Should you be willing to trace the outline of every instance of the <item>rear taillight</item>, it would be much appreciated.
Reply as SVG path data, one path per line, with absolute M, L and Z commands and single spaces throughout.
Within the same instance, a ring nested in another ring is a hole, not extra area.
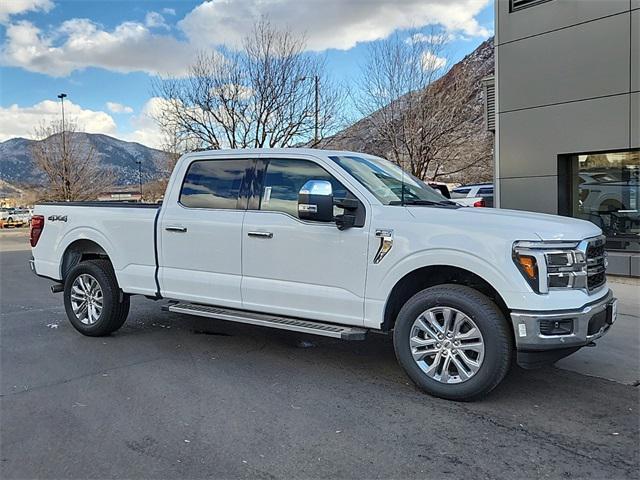
M 30 233 L 30 243 L 31 247 L 35 247 L 37 244 L 45 224 L 45 217 L 41 215 L 34 215 L 31 220 Z
M 486 203 L 484 199 L 477 200 L 479 201 L 474 202 L 473 207 L 486 207 Z

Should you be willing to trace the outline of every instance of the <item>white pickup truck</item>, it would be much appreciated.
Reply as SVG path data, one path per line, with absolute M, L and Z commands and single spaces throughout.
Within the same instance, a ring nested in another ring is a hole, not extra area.
M 107 335 L 121 327 L 128 315 L 130 294 L 170 300 L 164 307 L 168 311 L 352 340 L 362 340 L 368 332 L 392 333 L 397 359 L 410 378 L 427 393 L 449 399 L 470 400 L 486 394 L 500 383 L 514 360 L 527 369 L 562 358 L 604 335 L 616 319 L 616 302 L 606 283 L 604 241 L 600 229 L 587 221 L 519 211 L 460 207 L 386 160 L 360 153 L 301 149 L 202 151 L 182 156 L 173 173 L 162 205 L 106 203 L 43 203 L 36 206 L 31 228 L 32 271 L 56 282 L 51 291 L 63 291 L 66 311 L 73 326 L 87 336 Z

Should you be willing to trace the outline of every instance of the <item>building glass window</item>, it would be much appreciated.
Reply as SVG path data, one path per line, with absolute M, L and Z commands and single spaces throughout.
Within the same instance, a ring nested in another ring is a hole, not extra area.
M 577 218 L 591 221 L 602 229 L 607 238 L 607 250 L 619 250 L 631 252 L 640 252 L 640 149 L 630 151 L 570 155 L 563 158 L 559 166 L 560 192 L 559 199 L 565 205 L 559 205 L 561 212 Z M 569 195 L 565 196 L 562 191 L 563 185 Z

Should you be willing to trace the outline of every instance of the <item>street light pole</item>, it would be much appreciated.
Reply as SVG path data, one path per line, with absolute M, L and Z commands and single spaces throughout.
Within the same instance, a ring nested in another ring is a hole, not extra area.
M 319 77 L 317 74 L 314 78 L 315 94 L 315 118 L 314 139 L 314 146 L 318 145 L 319 137 Z
M 67 162 L 65 128 L 64 105 L 64 99 L 68 95 L 64 93 L 61 93 L 56 96 L 61 100 L 62 126 L 62 166 L 63 170 L 64 192 L 65 200 L 70 200 L 69 196 L 70 188 L 70 183 Z
M 139 176 L 139 186 L 140 202 L 142 202 L 143 193 L 142 184 L 141 165 L 141 160 L 137 160 L 136 163 L 138 164 Z

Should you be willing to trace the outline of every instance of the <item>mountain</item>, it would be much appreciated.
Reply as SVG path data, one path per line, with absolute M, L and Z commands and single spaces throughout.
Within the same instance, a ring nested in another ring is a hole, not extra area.
M 138 184 L 138 161 L 141 161 L 143 183 L 160 177 L 161 169 L 166 161 L 167 153 L 133 142 L 127 142 L 106 135 L 77 132 L 73 134 L 78 142 L 82 142 L 94 149 L 96 161 L 101 165 L 113 171 L 118 185 Z M 31 152 L 33 145 L 38 141 L 22 138 L 14 138 L 0 143 L 0 179 L 12 184 L 33 185 L 41 183 L 44 179 L 44 175 L 37 169 Z
M 455 65 L 446 73 L 427 88 L 432 89 L 440 99 L 441 104 L 446 106 L 448 102 L 454 103 L 454 99 L 459 93 L 456 89 L 456 79 L 465 78 L 472 86 L 470 94 L 464 99 L 466 103 L 464 124 L 468 130 L 468 139 L 462 147 L 458 146 L 456 152 L 446 152 L 447 158 L 455 158 L 447 170 L 452 171 L 471 162 L 476 158 L 480 159 L 476 164 L 459 172 L 437 179 L 454 182 L 491 181 L 492 177 L 493 161 L 493 136 L 487 129 L 484 114 L 483 79 L 494 74 L 494 38 L 489 38 Z M 389 144 L 377 136 L 372 125 L 376 124 L 376 117 L 381 112 L 374 112 L 373 114 L 360 120 L 329 138 L 323 140 L 319 147 L 369 153 L 391 158 Z M 402 102 L 403 98 L 399 98 L 397 102 Z
M 0 179 L 0 199 L 3 198 L 20 197 L 24 193 L 21 189 L 10 184 Z

